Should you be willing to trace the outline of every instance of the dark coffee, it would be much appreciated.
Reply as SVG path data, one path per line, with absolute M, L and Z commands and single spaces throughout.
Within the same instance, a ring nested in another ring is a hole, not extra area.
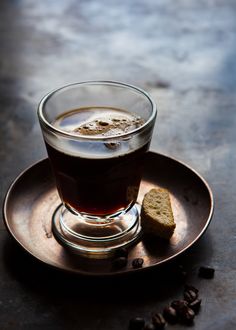
M 67 207 L 75 211 L 96 216 L 103 216 L 110 215 L 125 209 L 134 204 L 136 200 L 140 183 L 145 152 L 148 150 L 149 142 L 141 146 L 138 140 L 123 138 L 118 139 L 120 134 L 129 132 L 143 123 L 141 119 L 135 117 L 127 112 L 113 109 L 88 108 L 69 111 L 55 121 L 54 125 L 60 129 L 67 132 L 71 132 L 78 135 L 78 138 L 83 137 L 76 143 L 73 141 L 66 141 L 64 145 L 45 140 L 49 157 L 54 170 L 57 185 L 60 196 Z M 114 137 L 114 140 L 104 141 L 92 141 L 86 137 Z

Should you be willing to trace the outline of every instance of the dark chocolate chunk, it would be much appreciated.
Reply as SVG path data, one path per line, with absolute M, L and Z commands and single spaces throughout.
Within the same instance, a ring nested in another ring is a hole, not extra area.
M 201 266 L 199 269 L 199 274 L 198 272 L 199 277 L 201 277 L 207 279 L 212 279 L 214 277 L 215 269 L 211 267 L 205 266 Z

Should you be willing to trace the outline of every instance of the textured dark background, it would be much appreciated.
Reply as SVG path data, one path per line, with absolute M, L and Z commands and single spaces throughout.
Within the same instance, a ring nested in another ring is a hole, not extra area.
M 202 300 L 202 308 L 192 328 L 206 330 L 236 329 L 236 257 L 236 211 L 235 207 L 236 185 L 235 163 L 236 133 L 236 2 L 232 0 L 134 0 L 124 1 L 94 0 L 66 1 L 0 0 L 0 7 L 0 191 L 1 203 L 11 181 L 24 169 L 46 155 L 36 115 L 36 107 L 41 97 L 49 91 L 64 84 L 83 80 L 104 79 L 118 80 L 137 85 L 148 91 L 157 102 L 159 111 L 152 144 L 152 150 L 172 156 L 187 163 L 201 173 L 210 184 L 215 198 L 215 213 L 208 231 L 196 245 L 176 262 L 184 264 L 188 271 L 188 280 L 200 289 Z M 138 315 L 148 318 L 153 311 L 160 310 L 167 302 L 180 296 L 183 288 L 173 277 L 175 262 L 163 268 L 153 270 L 141 275 L 106 279 L 91 279 L 66 275 L 41 264 L 21 250 L 9 236 L 2 221 L 0 227 L 0 329 L 41 329 L 122 330 L 127 328 L 129 317 Z M 200 265 L 210 265 L 216 268 L 215 279 L 207 280 L 198 278 L 197 271 Z M 186 326 L 167 326 L 167 329 L 185 329 Z

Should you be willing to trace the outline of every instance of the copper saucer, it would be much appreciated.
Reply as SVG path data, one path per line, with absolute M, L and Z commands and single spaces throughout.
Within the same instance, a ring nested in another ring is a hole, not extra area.
M 205 180 L 195 171 L 179 161 L 157 153 L 149 152 L 141 185 L 138 200 L 140 204 L 145 193 L 153 187 L 164 187 L 168 189 L 171 195 L 171 201 L 177 229 L 169 242 L 156 238 L 144 238 L 130 249 L 127 267 L 117 270 L 113 268 L 111 260 L 93 260 L 84 258 L 71 254 L 58 243 L 52 234 L 51 221 L 53 213 L 60 202 L 52 175 L 48 159 L 43 160 L 33 165 L 18 176 L 9 189 L 6 196 L 3 210 L 6 227 L 15 240 L 27 251 L 37 259 L 56 268 L 78 274 L 97 275 L 112 275 L 116 273 L 134 272 L 138 270 L 132 268 L 132 258 L 141 257 L 145 260 L 142 270 L 162 264 L 179 255 L 195 243 L 207 229 L 213 214 L 213 196 L 211 190 Z

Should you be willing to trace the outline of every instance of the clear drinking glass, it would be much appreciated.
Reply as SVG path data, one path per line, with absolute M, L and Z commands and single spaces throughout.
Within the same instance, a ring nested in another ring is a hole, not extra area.
M 61 244 L 82 255 L 90 257 L 101 258 L 111 255 L 117 248 L 128 245 L 138 238 L 140 231 L 139 209 L 136 204 L 145 155 L 149 148 L 156 115 L 156 108 L 155 104 L 148 94 L 139 88 L 122 83 L 107 81 L 89 81 L 65 86 L 46 95 L 41 101 L 38 108 L 38 115 L 49 158 L 55 178 L 58 192 L 62 202 L 55 211 L 52 221 L 52 227 L 54 235 Z

